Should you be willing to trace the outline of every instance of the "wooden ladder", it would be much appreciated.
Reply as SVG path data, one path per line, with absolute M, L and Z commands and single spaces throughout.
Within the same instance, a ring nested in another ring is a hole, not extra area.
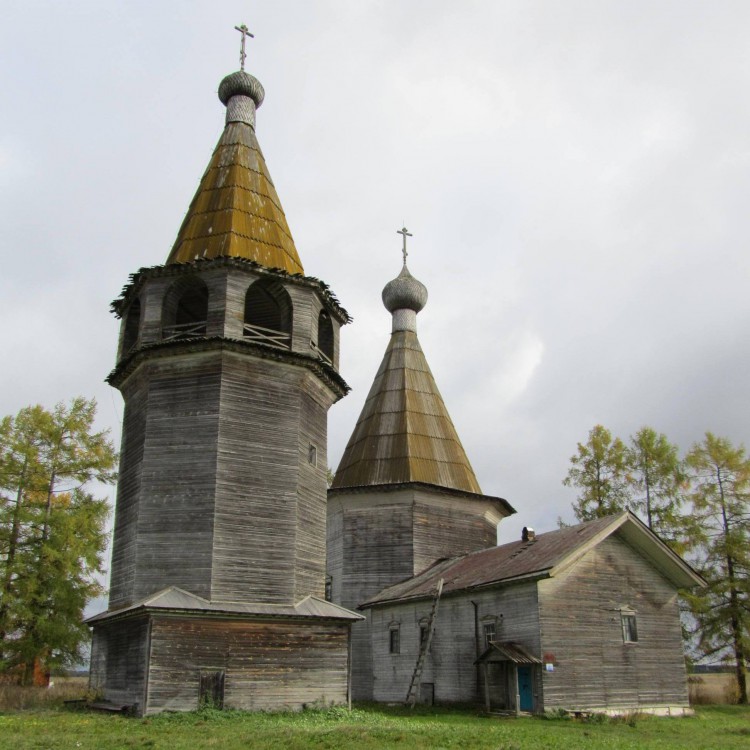
M 437 585 L 427 626 L 427 635 L 422 642 L 420 646 L 420 650 L 417 661 L 406 696 L 406 704 L 413 708 L 417 700 L 422 672 L 431 645 L 439 603 L 443 587 L 443 579 L 441 578 Z

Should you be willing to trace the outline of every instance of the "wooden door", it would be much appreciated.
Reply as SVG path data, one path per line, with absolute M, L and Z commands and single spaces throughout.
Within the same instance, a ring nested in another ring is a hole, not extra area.
M 533 711 L 533 701 L 532 670 L 532 666 L 521 666 L 519 665 L 517 669 L 518 677 L 518 692 L 520 704 L 520 710 L 529 712 Z
M 224 703 L 224 679 L 225 675 L 224 671 L 202 671 L 200 674 L 200 683 L 199 704 L 201 707 L 208 706 L 219 709 L 223 709 Z

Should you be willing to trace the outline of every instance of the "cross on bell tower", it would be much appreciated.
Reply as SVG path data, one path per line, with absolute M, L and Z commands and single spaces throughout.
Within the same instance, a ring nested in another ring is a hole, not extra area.
M 241 33 L 242 37 L 241 43 L 240 62 L 240 70 L 244 71 L 245 67 L 246 51 L 246 37 L 254 38 L 254 34 L 250 33 L 245 23 L 240 26 L 235 26 L 234 28 Z

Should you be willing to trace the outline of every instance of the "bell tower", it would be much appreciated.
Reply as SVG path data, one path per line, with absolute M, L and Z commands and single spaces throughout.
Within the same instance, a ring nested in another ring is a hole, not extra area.
M 226 124 L 165 264 L 136 272 L 112 308 L 122 321 L 116 366 L 107 380 L 122 393 L 125 402 L 108 611 L 93 619 L 92 682 L 109 700 L 130 703 L 141 713 L 195 707 L 205 698 L 202 674 L 211 673 L 211 692 L 221 683 L 221 701 L 238 708 L 292 707 L 318 700 L 335 703 L 347 699 L 347 630 L 359 616 L 324 601 L 328 408 L 349 391 L 339 372 L 339 330 L 350 318 L 324 283 L 306 276 L 255 134 L 256 111 L 265 97 L 260 82 L 242 69 L 223 78 L 218 94 L 226 109 Z M 308 667 L 297 678 L 279 677 L 295 660 Z M 273 688 L 257 689 L 270 680 Z

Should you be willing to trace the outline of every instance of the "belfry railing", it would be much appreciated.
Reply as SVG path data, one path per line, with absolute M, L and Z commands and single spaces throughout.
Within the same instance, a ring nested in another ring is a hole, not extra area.
M 201 336 L 205 336 L 207 321 L 203 320 L 169 326 L 162 327 L 162 341 L 168 341 L 178 339 Z
M 253 324 L 245 323 L 243 329 L 244 337 L 249 340 L 265 344 L 284 349 L 291 349 L 291 334 L 276 330 L 267 328 Z

